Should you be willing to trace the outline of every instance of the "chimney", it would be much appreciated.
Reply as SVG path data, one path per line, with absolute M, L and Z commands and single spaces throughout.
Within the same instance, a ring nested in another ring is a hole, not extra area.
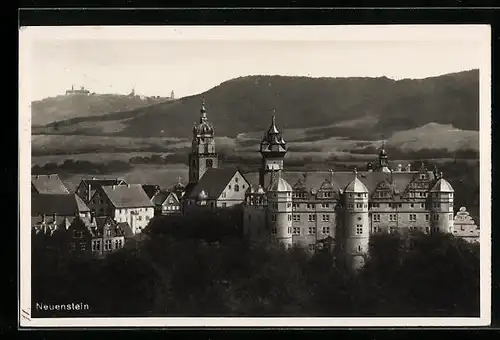
M 398 164 L 397 169 L 398 172 L 401 172 L 402 170 L 402 165 L 400 164 Z
M 411 164 L 408 164 L 407 167 L 407 172 L 410 172 L 411 170 Z

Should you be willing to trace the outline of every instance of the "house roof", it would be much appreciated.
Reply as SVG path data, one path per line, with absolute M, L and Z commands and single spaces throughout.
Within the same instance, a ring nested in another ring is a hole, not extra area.
M 146 193 L 149 198 L 152 199 L 155 195 L 160 189 L 161 188 L 157 185 L 143 184 L 142 187 Z
M 135 235 L 134 234 L 130 226 L 127 222 L 121 222 L 116 225 L 122 230 L 123 234 L 123 236 L 127 238 L 127 237 L 131 237 Z
M 32 215 L 50 215 L 55 214 L 61 216 L 73 216 L 79 213 L 90 212 L 90 210 L 86 204 L 75 194 L 39 194 L 33 193 L 31 197 L 31 207 Z
M 156 195 L 153 196 L 152 201 L 155 206 L 161 205 L 166 201 L 169 196 L 172 196 L 178 204 L 179 200 L 177 196 L 174 192 L 162 191 L 161 191 L 156 194 Z
M 115 208 L 126 208 L 149 207 L 153 207 L 153 204 L 140 184 L 128 184 L 130 185 L 110 186 L 103 186 L 102 189 L 104 193 L 108 198 Z
M 32 175 L 31 178 L 32 187 L 34 188 L 37 193 L 44 194 L 69 194 L 68 190 L 60 179 L 57 174 L 51 174 L 49 175 Z
M 349 183 L 354 180 L 354 174 L 350 171 L 339 172 L 319 171 L 304 172 L 294 171 L 282 171 L 282 177 L 296 190 L 314 191 L 319 189 L 325 181 L 329 181 L 339 188 L 346 188 Z M 373 193 L 379 184 L 383 181 L 390 181 L 399 192 L 403 192 L 411 181 L 415 179 L 419 172 L 415 171 L 405 172 L 407 171 L 389 173 L 379 172 L 357 171 L 357 177 L 367 188 L 370 193 Z M 255 189 L 259 187 L 259 175 L 256 171 L 252 173 L 246 173 L 245 177 Z M 269 185 L 271 177 L 269 173 L 264 177 L 264 183 L 266 187 Z M 427 171 L 431 180 L 435 179 L 432 171 Z
M 189 191 L 191 192 L 186 192 L 185 196 L 192 199 L 196 199 L 202 190 L 207 194 L 207 199 L 218 199 L 222 192 L 233 177 L 239 170 L 235 168 L 209 168 L 204 174 L 197 184 Z M 247 179 L 242 175 L 245 180 Z

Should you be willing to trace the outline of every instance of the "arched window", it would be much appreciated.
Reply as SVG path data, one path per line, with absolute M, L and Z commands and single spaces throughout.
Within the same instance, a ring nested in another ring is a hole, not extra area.
M 234 186 L 234 191 L 238 192 L 239 190 L 239 186 L 240 185 L 236 184 Z

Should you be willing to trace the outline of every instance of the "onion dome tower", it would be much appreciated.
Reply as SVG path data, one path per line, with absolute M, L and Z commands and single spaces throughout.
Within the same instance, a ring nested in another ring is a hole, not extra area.
M 431 197 L 431 232 L 451 233 L 453 231 L 454 219 L 453 213 L 454 211 L 454 190 L 450 183 L 443 178 L 441 172 L 436 182 L 430 191 Z
M 370 226 L 368 203 L 368 195 L 369 191 L 367 188 L 357 176 L 357 171 L 355 168 L 354 173 L 354 179 L 348 184 L 344 190 L 345 205 L 344 234 L 344 250 L 347 267 L 351 269 L 358 269 L 363 266 L 369 249 L 369 224 Z
M 267 191 L 267 225 L 269 226 L 271 237 L 288 248 L 292 246 L 292 187 L 281 175 L 281 171 L 277 171 L 276 176 L 271 176 L 271 182 Z
M 189 155 L 189 183 L 197 183 L 208 168 L 218 168 L 218 156 L 215 151 L 214 129 L 212 124 L 208 120 L 208 119 L 205 107 L 205 100 L 203 100 L 200 110 L 200 118 L 199 123 L 195 123 L 193 127 L 192 145 L 192 149 Z
M 379 155 L 378 159 L 377 170 L 381 172 L 391 172 L 390 167 L 389 169 L 388 156 L 387 151 L 385 147 L 385 141 L 382 145 L 382 146 L 379 151 Z
M 262 156 L 261 168 L 259 174 L 259 184 L 264 188 L 264 179 L 266 174 L 281 171 L 284 169 L 283 161 L 287 151 L 286 143 L 283 139 L 281 132 L 277 129 L 276 125 L 275 116 L 273 115 L 270 127 L 269 127 L 262 140 L 260 146 L 260 152 Z

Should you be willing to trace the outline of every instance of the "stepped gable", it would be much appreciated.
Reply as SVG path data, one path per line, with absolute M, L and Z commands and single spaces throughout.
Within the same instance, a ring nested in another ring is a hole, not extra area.
M 31 178 L 32 188 L 32 192 L 43 194 L 69 194 L 69 191 L 64 185 L 57 174 L 51 174 L 47 175 L 32 175 Z

